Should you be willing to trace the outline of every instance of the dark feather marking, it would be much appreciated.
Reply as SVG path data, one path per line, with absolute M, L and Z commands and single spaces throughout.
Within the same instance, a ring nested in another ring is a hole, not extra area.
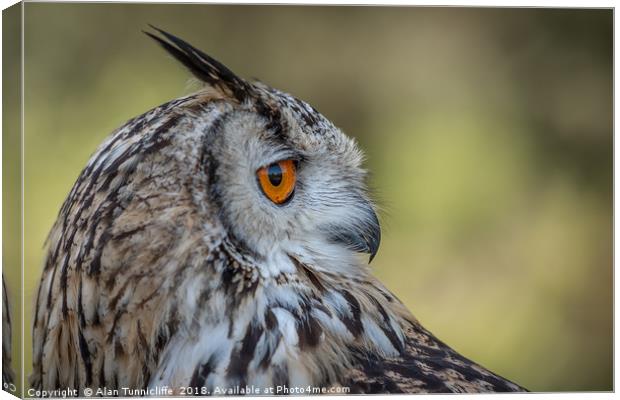
M 93 243 L 94 243 L 97 226 L 99 221 L 96 223 L 91 223 L 90 226 L 84 234 L 86 239 L 85 244 L 81 246 L 80 250 L 76 259 L 76 264 L 83 264 L 84 258 L 90 251 L 93 247 Z M 83 224 L 84 226 L 88 222 L 93 219 L 92 216 L 89 220 L 85 220 Z M 93 217 L 99 215 L 95 210 Z
M 79 319 L 80 327 L 84 327 L 86 323 L 85 319 L 85 315 L 83 307 L 83 284 L 81 275 L 80 274 L 78 293 L 78 315 Z
M 288 256 L 296 267 L 298 271 L 302 272 L 310 281 L 320 292 L 324 292 L 325 288 L 319 279 L 309 267 L 295 258 L 296 257 Z
M 197 312 L 204 309 L 204 307 L 211 297 L 212 293 L 211 289 L 207 287 L 204 287 L 200 294 L 200 295 L 197 302 Z
M 324 313 L 329 317 L 331 318 L 332 316 L 332 312 L 319 301 L 321 300 L 316 300 L 318 301 L 313 302 L 312 307 L 315 309 L 320 311 Z
M 302 316 L 297 321 L 297 330 L 299 342 L 299 347 L 303 350 L 314 347 L 319 343 L 322 332 L 322 328 L 318 321 L 310 314 L 311 308 L 305 303 L 302 308 L 303 308 Z
M 166 327 L 161 327 L 158 331 L 155 343 L 155 354 L 159 354 L 164 347 L 167 342 L 168 342 L 169 336 L 165 331 Z
M 234 316 L 231 315 L 228 322 L 228 332 L 227 336 L 229 340 L 230 339 L 233 337 L 234 331 Z
M 108 160 L 106 159 L 99 168 L 102 169 L 101 175 L 106 177 L 110 176 L 115 177 L 119 171 L 119 167 L 131 158 L 135 156 L 144 145 L 143 140 L 141 140 L 124 149 L 123 152 L 117 155 L 108 163 Z M 104 183 L 99 189 L 99 192 L 103 192 L 109 186 Z M 108 156 L 112 158 L 112 153 Z
M 115 355 L 116 358 L 121 358 L 125 354 L 125 350 L 119 338 L 115 338 L 113 343 Z
M 64 318 L 66 319 L 68 315 L 67 293 L 68 277 L 68 266 L 70 257 L 68 253 L 64 259 L 63 263 L 61 267 L 61 274 L 60 283 L 62 294 L 62 313 Z
M 207 362 L 201 364 L 195 369 L 189 384 L 190 387 L 196 387 L 201 388 L 205 386 L 206 380 L 211 372 L 213 371 L 214 367 L 214 361 L 212 355 Z
M 106 174 L 102 184 L 97 188 L 97 192 L 100 193 L 104 193 L 108 191 L 110 187 L 111 182 L 118 176 L 119 170 L 115 169 Z M 125 151 L 126 154 L 129 150 L 129 149 Z M 123 156 L 122 154 L 121 157 Z
M 150 357 L 150 347 L 146 338 L 142 330 L 142 329 L 140 321 L 138 319 L 136 329 L 137 327 L 137 333 L 138 343 L 140 347 L 139 352 L 140 353 L 144 353 L 144 358 L 147 359 Z
M 321 326 L 318 323 L 311 315 L 308 315 L 307 318 L 304 318 L 298 322 L 297 327 L 298 334 L 299 340 L 299 347 L 303 350 L 314 347 L 319 343 L 322 330 Z
M 150 347 L 146 338 L 142 330 L 140 320 L 137 320 L 137 331 L 138 343 L 139 347 L 136 349 L 139 354 L 143 354 L 143 361 L 144 359 L 142 370 L 143 378 L 142 376 L 144 382 L 149 382 L 151 374 L 148 361 L 150 361 L 151 353 Z
M 143 385 L 147 385 L 150 380 L 151 375 L 151 371 L 149 368 L 147 363 L 144 363 L 142 369 L 142 377 Z
M 178 317 L 173 313 L 171 313 L 169 318 L 164 325 L 161 326 L 158 331 L 157 336 L 155 343 L 155 350 L 154 355 L 157 360 L 161 352 L 168 343 L 171 337 L 176 333 L 178 329 L 179 323 Z
M 123 315 L 126 311 L 127 310 L 123 308 L 116 310 L 112 326 L 109 332 L 108 331 L 107 342 L 108 344 L 112 343 L 114 338 L 115 333 L 118 322 Z
M 100 367 L 99 372 L 99 383 L 98 381 L 99 386 L 104 386 L 107 384 L 105 374 L 105 354 L 102 354 L 102 358 Z
M 202 145 L 202 149 L 200 161 L 204 165 L 207 178 L 207 186 L 212 189 L 216 186 L 217 177 L 216 172 L 216 167 L 215 163 L 210 161 L 215 159 L 211 153 L 211 147 L 208 139 L 211 139 L 220 133 L 225 121 L 229 118 L 231 114 L 229 111 L 217 117 L 212 123 L 209 130 L 210 134 L 205 137 L 205 140 Z
M 155 298 L 156 298 L 156 296 L 160 291 L 165 282 L 163 280 L 152 292 L 137 304 L 137 308 L 142 308 L 149 302 Z
M 384 308 L 379 302 L 376 298 L 365 292 L 367 298 L 373 303 L 381 315 L 383 319 L 383 324 L 378 324 L 395 349 L 401 354 L 404 350 L 404 344 L 399 338 L 395 331 L 394 331 L 390 322 L 390 318 Z
M 282 336 L 279 330 L 274 330 L 271 334 L 269 342 L 267 351 L 265 351 L 263 357 L 259 363 L 258 367 L 262 370 L 266 370 L 269 366 L 272 358 L 282 339 Z
M 260 115 L 264 117 L 268 122 L 265 128 L 265 130 L 270 132 L 277 138 L 281 140 L 285 139 L 283 135 L 285 131 L 285 120 L 282 119 L 281 113 L 275 104 L 271 105 L 261 98 L 255 99 L 255 104 L 256 112 Z
M 78 332 L 79 349 L 81 357 L 84 363 L 85 373 L 86 371 L 85 384 L 86 386 L 90 386 L 92 382 L 92 364 L 90 352 L 88 348 L 88 345 L 84 337 L 81 328 Z
M 311 108 L 313 112 L 311 113 L 306 110 L 306 105 L 300 100 L 294 97 L 294 101 L 298 107 L 294 109 L 304 120 L 308 127 L 313 127 L 318 123 L 317 118 L 318 112 L 314 109 Z
M 43 331 L 43 337 L 41 343 L 47 343 L 48 335 L 50 331 L 50 324 L 51 318 L 47 317 L 45 323 L 45 328 Z M 41 351 L 37 360 L 38 361 L 39 369 L 39 376 L 43 376 L 43 370 L 42 359 L 44 355 L 44 351 Z M 53 272 L 54 272 L 58 269 L 56 268 L 55 267 Z M 62 326 L 58 329 L 62 330 Z M 33 344 L 34 342 L 34 335 L 33 337 Z M 51 283 L 53 286 L 53 281 Z M 48 307 L 49 309 L 49 305 L 48 303 Z M 60 337 L 58 334 L 58 338 Z
M 278 327 L 278 321 L 271 309 L 267 309 L 265 313 L 265 324 L 266 328 L 270 331 L 273 330 Z
M 51 254 L 46 263 L 46 269 L 51 268 L 51 267 L 56 265 L 56 263 L 60 250 L 62 244 L 62 240 L 59 240 L 56 245 L 54 249 L 51 253 Z M 63 228 L 63 233 L 65 230 L 63 226 Z
M 40 305 L 39 302 L 41 298 L 41 292 L 43 289 L 42 285 L 43 281 L 42 277 L 39 281 L 39 290 L 37 290 L 37 299 L 35 303 L 34 304 L 34 320 L 33 318 L 34 323 L 33 326 L 37 327 L 39 320 L 39 309 Z M 9 323 L 9 325 L 11 325 L 10 314 L 6 313 L 7 318 Z M 6 308 L 8 304 L 8 299 L 4 298 L 4 304 Z M 4 289 L 4 295 L 6 298 L 6 286 Z M 2 285 L 4 285 L 4 278 L 2 281 Z
M 93 316 L 93 318 L 91 322 L 91 327 L 98 327 L 100 324 L 101 323 L 99 311 L 100 310 L 99 305 L 96 309 L 96 311 Z
M 352 333 L 354 337 L 358 337 L 363 331 L 363 325 L 361 321 L 361 308 L 359 303 L 357 299 L 347 290 L 343 290 L 341 293 L 349 305 L 352 317 L 345 315 L 341 316 L 342 321 L 350 332 Z
M 285 310 L 291 314 L 297 320 L 301 318 L 301 315 L 299 309 L 291 305 L 291 304 L 279 301 L 275 301 L 271 304 L 271 308 L 281 308 Z
M 115 296 L 110 299 L 109 305 L 109 309 L 112 310 L 116 310 L 118 303 L 118 302 L 125 293 L 126 292 L 128 287 L 131 283 L 135 283 L 140 280 L 139 276 L 137 280 L 133 277 L 130 279 L 126 279 L 122 286 L 121 287 L 117 292 Z
M 221 274 L 221 279 L 222 287 L 228 295 L 229 300 L 234 308 L 246 297 L 253 295 L 258 287 L 259 280 L 254 278 L 250 275 L 246 275 L 246 271 L 243 270 L 236 261 L 227 261 Z
M 272 386 L 288 386 L 289 382 L 288 377 L 289 377 L 287 365 L 273 365 L 273 373 Z
M 254 349 L 263 332 L 263 328 L 256 324 L 250 323 L 245 336 L 241 342 L 241 345 L 238 351 L 231 355 L 231 358 L 228 369 L 227 376 L 238 379 L 242 381 L 241 386 L 246 385 L 244 383 L 247 372 L 248 365 L 252 359 L 254 354 Z
M 50 280 L 50 284 L 47 297 L 47 301 L 46 306 L 48 310 L 51 308 L 52 302 L 52 297 L 53 289 L 56 273 L 58 269 L 59 268 L 54 268 L 52 272 L 52 275 Z
M 98 276 L 100 272 L 101 264 L 101 257 L 104 248 L 108 241 L 111 236 L 109 232 L 110 228 L 109 222 L 104 231 L 100 235 L 94 255 L 87 271 L 87 274 L 91 276 Z
M 112 236 L 111 239 L 113 241 L 121 241 L 137 233 L 144 231 L 144 230 L 148 224 L 146 224 L 136 227 L 136 228 L 125 231 Z
M 158 332 L 155 343 L 155 353 L 157 354 L 161 353 L 161 352 L 164 347 L 168 342 L 171 335 L 167 330 L 167 326 L 162 326 L 158 331 Z
M 146 124 L 148 119 L 147 120 L 148 111 L 147 113 L 136 117 L 127 123 L 133 125 L 128 131 L 124 138 L 125 139 L 135 135 L 138 132 L 142 131 Z M 169 104 L 167 103 L 161 106 L 160 106 L 155 109 L 157 114 Z
M 115 137 L 105 148 L 98 152 L 96 157 L 81 173 L 65 201 L 59 213 L 59 218 L 64 215 L 63 222 L 63 227 L 62 231 L 65 232 L 68 225 L 71 215 L 69 211 L 71 206 L 76 203 L 76 200 L 81 197 L 83 193 L 88 193 L 98 178 L 100 170 L 97 170 L 91 175 L 92 170 L 101 158 L 107 155 L 112 146 L 122 139 L 121 137 Z M 92 201 L 92 198 L 87 197 L 86 199 L 82 199 L 80 206 L 74 219 L 77 221 L 83 209 L 87 209 Z M 52 256 L 53 263 L 56 262 L 62 240 L 60 240 Z
M 265 322 L 267 330 L 265 334 L 265 346 L 267 347 L 264 352 L 263 356 L 258 365 L 258 368 L 262 370 L 266 370 L 270 365 L 271 360 L 280 343 L 282 339 L 282 335 L 281 330 L 277 329 L 278 325 L 278 321 L 273 313 L 269 307 L 265 314 Z
M 39 287 L 37 291 L 37 293 L 34 313 L 35 311 L 33 322 L 33 327 L 37 327 L 39 320 L 39 314 L 40 300 L 42 289 L 42 284 L 44 280 L 45 279 L 41 278 L 39 283 Z M 5 306 L 9 302 L 5 300 Z M 6 295 L 6 288 L 5 290 L 5 297 Z M 9 317 L 9 315 L 7 312 L 7 317 Z M 9 322 L 10 324 L 10 319 Z
M 80 369 L 78 368 L 74 368 L 74 381 L 78 387 L 79 388 L 81 387 L 80 383 L 79 376 Z
M 99 167 L 103 169 L 103 174 L 106 175 L 117 172 L 120 166 L 126 162 L 129 159 L 139 154 L 143 156 L 152 152 L 160 149 L 170 144 L 171 140 L 167 137 L 163 137 L 162 134 L 165 133 L 178 124 L 179 120 L 182 116 L 181 114 L 172 113 L 166 121 L 156 128 L 152 134 L 146 137 L 124 150 L 121 154 L 116 156 L 112 162 L 108 164 L 104 163 Z M 126 174 L 133 172 L 133 167 Z
M 224 267 L 221 274 L 221 278 L 222 286 L 226 292 L 230 295 L 234 294 L 235 290 L 235 285 L 233 284 L 233 280 L 235 276 L 235 269 L 229 260 Z
M 72 215 L 67 212 L 63 221 L 63 237 L 59 241 L 59 245 L 56 249 L 52 258 L 52 262 L 55 263 L 60 249 L 60 244 L 64 243 L 64 250 L 68 251 L 72 243 L 73 237 L 78 227 L 77 221 L 79 221 L 84 210 L 89 209 L 94 198 L 94 194 L 92 189 L 98 180 L 102 168 L 97 168 L 92 175 L 88 177 L 82 173 L 81 178 L 86 179 L 88 178 L 88 183 L 84 191 L 85 195 L 83 197 L 81 192 L 74 197 L 70 197 L 66 200 L 71 202 L 71 204 L 76 203 L 80 200 L 80 205 L 72 219 L 74 221 L 70 236 L 67 238 L 64 233 L 69 225 L 69 220 Z M 82 225 L 86 224 L 85 220 Z

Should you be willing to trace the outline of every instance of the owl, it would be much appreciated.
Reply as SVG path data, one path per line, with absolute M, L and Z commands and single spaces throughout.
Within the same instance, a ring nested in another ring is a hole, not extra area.
M 144 394 L 168 387 L 174 395 L 459 392 L 521 391 L 525 390 L 460 355 L 427 331 L 389 290 L 371 274 L 369 263 L 379 249 L 381 232 L 376 210 L 368 192 L 362 154 L 357 144 L 307 103 L 264 84 L 241 79 L 221 63 L 172 34 L 155 28 L 149 35 L 205 85 L 199 92 L 163 104 L 127 122 L 100 145 L 69 192 L 48 238 L 49 248 L 35 301 L 31 386 L 37 389 L 71 388 L 85 390 L 130 388 Z

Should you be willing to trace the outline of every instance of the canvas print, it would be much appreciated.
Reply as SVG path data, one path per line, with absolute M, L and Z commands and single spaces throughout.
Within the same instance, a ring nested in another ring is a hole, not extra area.
M 23 209 L 23 241 L 3 242 L 3 390 L 25 397 L 272 395 L 612 391 L 613 352 L 612 307 L 612 119 L 613 11 L 606 9 L 565 9 L 269 6 L 189 4 L 94 4 L 26 3 L 23 7 L 23 58 L 7 66 L 24 88 L 7 109 L 18 121 L 3 123 L 4 239 L 21 229 L 9 215 Z M 21 27 L 3 12 L 4 32 Z M 23 287 L 18 279 L 21 269 L 19 246 L 23 246 Z M 8 154 L 7 147 L 24 148 L 20 154 Z

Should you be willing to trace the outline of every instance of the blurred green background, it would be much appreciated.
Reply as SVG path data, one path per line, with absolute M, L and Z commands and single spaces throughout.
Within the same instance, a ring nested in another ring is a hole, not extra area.
M 21 80 L 21 44 L 19 40 L 21 29 L 21 10 L 18 4 L 2 11 L 2 277 L 6 280 L 7 296 L 10 300 L 8 305 L 11 328 L 10 332 L 3 330 L 3 341 L 11 332 L 11 368 L 14 374 L 15 391 L 9 384 L 1 389 L 18 396 L 22 395 L 21 375 L 22 367 L 22 323 L 21 268 L 21 202 L 22 198 L 21 185 L 21 154 L 20 147 L 21 139 L 20 98 Z
M 170 99 L 189 93 L 188 74 L 140 31 L 150 23 L 177 34 L 216 57 L 241 76 L 254 77 L 309 102 L 350 135 L 356 137 L 367 154 L 372 186 L 382 207 L 383 242 L 373 266 L 375 272 L 432 332 L 468 357 L 534 391 L 612 390 L 612 43 L 613 19 L 612 10 L 254 6 L 26 3 L 25 8 L 25 185 L 26 344 L 31 341 L 32 300 L 44 258 L 44 240 L 68 191 L 97 145 L 124 121 Z M 24 364 L 29 374 L 31 351 L 28 345 Z

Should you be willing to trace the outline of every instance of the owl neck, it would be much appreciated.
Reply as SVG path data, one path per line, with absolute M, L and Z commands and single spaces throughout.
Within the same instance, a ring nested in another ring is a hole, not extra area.
M 198 314 L 194 313 L 188 328 L 200 326 L 193 339 L 173 340 L 167 351 L 173 357 L 184 357 L 184 365 L 194 365 L 176 377 L 185 376 L 185 381 L 208 362 L 213 372 L 205 379 L 205 386 L 257 383 L 267 386 L 282 384 L 293 386 L 325 384 L 335 385 L 363 351 L 386 356 L 395 356 L 403 351 L 405 339 L 403 331 L 406 321 L 399 302 L 363 268 L 356 276 L 343 276 L 339 273 L 320 270 L 294 256 L 289 256 L 292 268 L 274 275 L 265 276 L 238 254 L 231 254 L 223 246 L 212 271 L 203 271 L 210 276 L 206 280 L 214 289 L 209 295 L 184 297 L 202 300 Z M 169 380 L 155 383 L 183 383 L 184 379 L 174 380 L 171 375 Z M 198 289 L 195 279 L 186 286 Z

